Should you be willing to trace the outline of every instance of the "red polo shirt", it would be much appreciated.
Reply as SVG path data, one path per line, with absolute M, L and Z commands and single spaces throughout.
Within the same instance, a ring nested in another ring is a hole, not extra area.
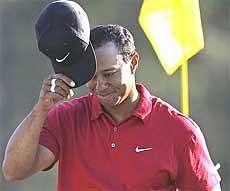
M 130 117 L 118 124 L 107 114 L 102 109 L 95 95 L 90 94 L 84 97 L 77 98 L 67 102 L 62 103 L 54 107 L 49 113 L 40 137 L 40 143 L 52 151 L 58 161 L 58 191 L 151 191 L 155 190 L 162 191 L 172 191 L 178 188 L 183 191 L 209 191 L 220 181 L 220 177 L 215 169 L 208 152 L 204 138 L 199 128 L 193 121 L 177 111 L 168 104 L 158 98 L 153 96 L 147 91 L 143 85 L 136 85 L 141 96 L 138 105 Z

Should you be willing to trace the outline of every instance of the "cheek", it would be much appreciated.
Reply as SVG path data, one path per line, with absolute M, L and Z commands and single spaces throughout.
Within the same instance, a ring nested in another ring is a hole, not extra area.
M 86 86 L 87 86 L 90 92 L 94 92 L 94 91 L 96 87 L 96 82 L 94 80 L 90 80 L 87 84 Z
M 131 78 L 131 72 L 129 67 L 125 67 L 122 72 L 121 75 L 121 84 L 126 84 L 130 82 Z

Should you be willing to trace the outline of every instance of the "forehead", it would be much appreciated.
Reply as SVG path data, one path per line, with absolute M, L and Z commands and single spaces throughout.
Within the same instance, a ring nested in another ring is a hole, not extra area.
M 101 46 L 96 48 L 95 51 L 96 55 L 100 56 L 104 56 L 108 55 L 112 56 L 110 55 L 117 55 L 118 53 L 118 49 L 114 43 L 112 42 L 108 42 L 106 43 Z
M 118 49 L 114 43 L 112 42 L 107 42 L 107 43 L 95 49 L 95 52 L 97 60 L 97 71 L 105 70 L 109 68 L 115 68 L 119 66 L 120 64 L 119 60 L 123 59 L 122 58 L 122 56 L 118 53 Z

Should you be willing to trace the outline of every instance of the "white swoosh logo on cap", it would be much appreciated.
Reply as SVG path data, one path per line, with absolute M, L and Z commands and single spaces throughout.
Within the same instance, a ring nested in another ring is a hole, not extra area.
M 69 52 L 61 59 L 56 58 L 56 61 L 59 63 L 63 62 L 69 55 L 70 53 Z

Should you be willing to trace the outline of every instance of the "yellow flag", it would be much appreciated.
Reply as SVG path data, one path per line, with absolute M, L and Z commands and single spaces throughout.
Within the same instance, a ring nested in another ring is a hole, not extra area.
M 139 23 L 154 49 L 163 67 L 168 75 L 173 74 L 177 69 L 180 66 L 184 63 L 201 49 L 204 47 L 204 42 L 201 21 L 200 17 L 199 0 L 144 0 L 141 8 L 138 20 L 139 20 Z

